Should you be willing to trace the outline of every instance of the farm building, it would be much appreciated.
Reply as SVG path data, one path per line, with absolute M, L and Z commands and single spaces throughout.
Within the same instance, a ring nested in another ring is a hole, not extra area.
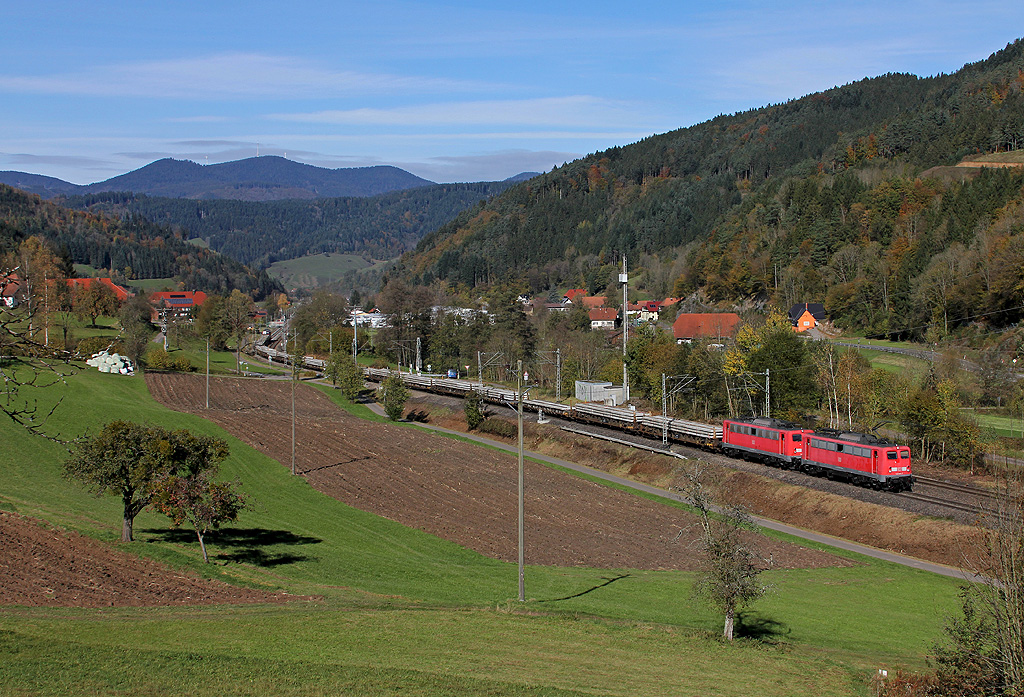
M 154 308 L 152 321 L 161 322 L 168 318 L 173 319 L 190 318 L 193 314 L 194 309 L 199 307 L 205 302 L 207 295 L 201 291 L 162 291 L 153 293 L 150 297 L 150 301 Z

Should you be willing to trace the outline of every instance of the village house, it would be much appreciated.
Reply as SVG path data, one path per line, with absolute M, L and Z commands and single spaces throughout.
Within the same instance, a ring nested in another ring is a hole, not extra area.
M 206 301 L 207 295 L 201 291 L 162 291 L 153 293 L 148 297 L 154 309 L 151 319 L 154 323 L 162 323 L 169 319 L 173 320 L 182 319 L 191 319 L 194 315 L 194 311 Z
M 105 278 L 71 278 L 67 279 L 68 287 L 73 291 L 77 286 L 85 289 L 89 288 L 94 283 L 101 283 L 109 287 L 113 292 L 117 299 L 118 303 L 123 303 L 133 294 L 129 290 L 113 282 L 111 278 L 107 277 Z
M 596 308 L 589 311 L 589 316 L 592 330 L 614 330 L 618 317 L 618 311 L 613 308 Z
M 796 332 L 803 332 L 816 327 L 819 323 L 827 318 L 824 306 L 820 303 L 797 303 L 790 309 L 788 314 L 790 321 Z
M 677 343 L 688 343 L 696 339 L 714 339 L 719 340 L 735 337 L 740 321 L 739 315 L 735 313 L 685 313 L 678 316 L 673 325 L 673 333 Z
M 640 322 L 658 322 L 661 308 L 661 303 L 657 301 L 643 301 L 638 303 L 640 308 L 639 315 Z
M 577 304 L 577 299 L 586 296 L 586 289 L 578 288 L 567 290 L 562 299 L 562 304 Z
M 21 286 L 19 275 L 11 273 L 0 278 L 0 303 L 9 308 L 16 307 L 18 303 L 17 294 Z

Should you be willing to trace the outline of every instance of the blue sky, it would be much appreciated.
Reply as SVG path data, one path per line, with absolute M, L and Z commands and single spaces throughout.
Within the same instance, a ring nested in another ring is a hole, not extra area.
M 794 98 L 870 76 L 893 72 L 935 75 L 984 58 L 1024 34 L 1024 4 L 1021 0 L 931 1 L 851 1 L 588 2 L 407 2 L 383 1 L 287 2 L 122 2 L 110 0 L 29 3 L 2 0 L 3 38 L 0 42 L 0 169 L 44 174 L 80 184 L 103 180 L 167 156 L 210 164 L 268 153 L 329 168 L 392 164 L 436 182 L 503 179 L 523 171 L 542 171 L 586 154 L 734 112 Z

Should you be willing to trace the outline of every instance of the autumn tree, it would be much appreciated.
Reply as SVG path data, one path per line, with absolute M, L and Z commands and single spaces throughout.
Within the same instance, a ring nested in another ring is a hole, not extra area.
M 125 355 L 132 361 L 135 366 L 140 366 L 140 360 L 154 333 L 151 321 L 153 307 L 142 293 L 129 299 L 123 304 L 119 313 L 119 320 L 121 327 L 120 337 Z
M 193 527 L 202 551 L 204 562 L 209 563 L 204 537 L 210 530 L 219 528 L 221 524 L 236 520 L 240 512 L 247 507 L 246 497 L 237 491 L 238 483 L 212 481 L 212 468 L 185 475 L 168 474 L 156 480 L 152 488 L 152 504 L 155 509 L 170 518 L 172 527 L 178 527 L 187 523 Z
M 63 477 L 81 482 L 91 493 L 99 496 L 105 494 L 120 496 L 123 506 L 122 541 L 133 541 L 133 520 L 152 501 L 157 481 L 172 475 L 192 476 L 205 471 L 213 471 L 229 453 L 227 443 L 217 438 L 195 434 L 185 429 L 170 431 L 157 426 L 148 426 L 128 421 L 112 421 L 94 436 L 81 439 L 74 444 L 71 456 L 63 463 Z
M 112 316 L 116 314 L 120 306 L 116 295 L 111 287 L 97 279 L 93 279 L 87 284 L 77 284 L 74 291 L 73 300 L 75 311 L 81 319 L 89 318 L 92 326 L 96 326 L 97 318 L 102 315 Z
M 244 339 L 252 323 L 252 316 L 255 308 L 252 299 L 246 294 L 235 288 L 230 295 L 220 305 L 220 322 L 227 335 L 235 339 L 236 367 L 236 372 L 241 373 L 240 366 L 240 353 L 243 347 Z

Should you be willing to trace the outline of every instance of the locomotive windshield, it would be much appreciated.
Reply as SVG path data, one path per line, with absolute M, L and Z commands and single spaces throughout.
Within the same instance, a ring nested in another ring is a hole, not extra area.
M 889 451 L 886 453 L 887 459 L 892 460 L 896 460 L 897 458 L 897 453 L 894 451 Z
M 905 450 L 900 452 L 900 458 L 903 459 L 909 459 L 910 455 L 909 451 Z
M 802 440 L 802 434 L 798 433 L 793 433 L 791 436 L 792 441 L 797 442 L 803 441 Z

